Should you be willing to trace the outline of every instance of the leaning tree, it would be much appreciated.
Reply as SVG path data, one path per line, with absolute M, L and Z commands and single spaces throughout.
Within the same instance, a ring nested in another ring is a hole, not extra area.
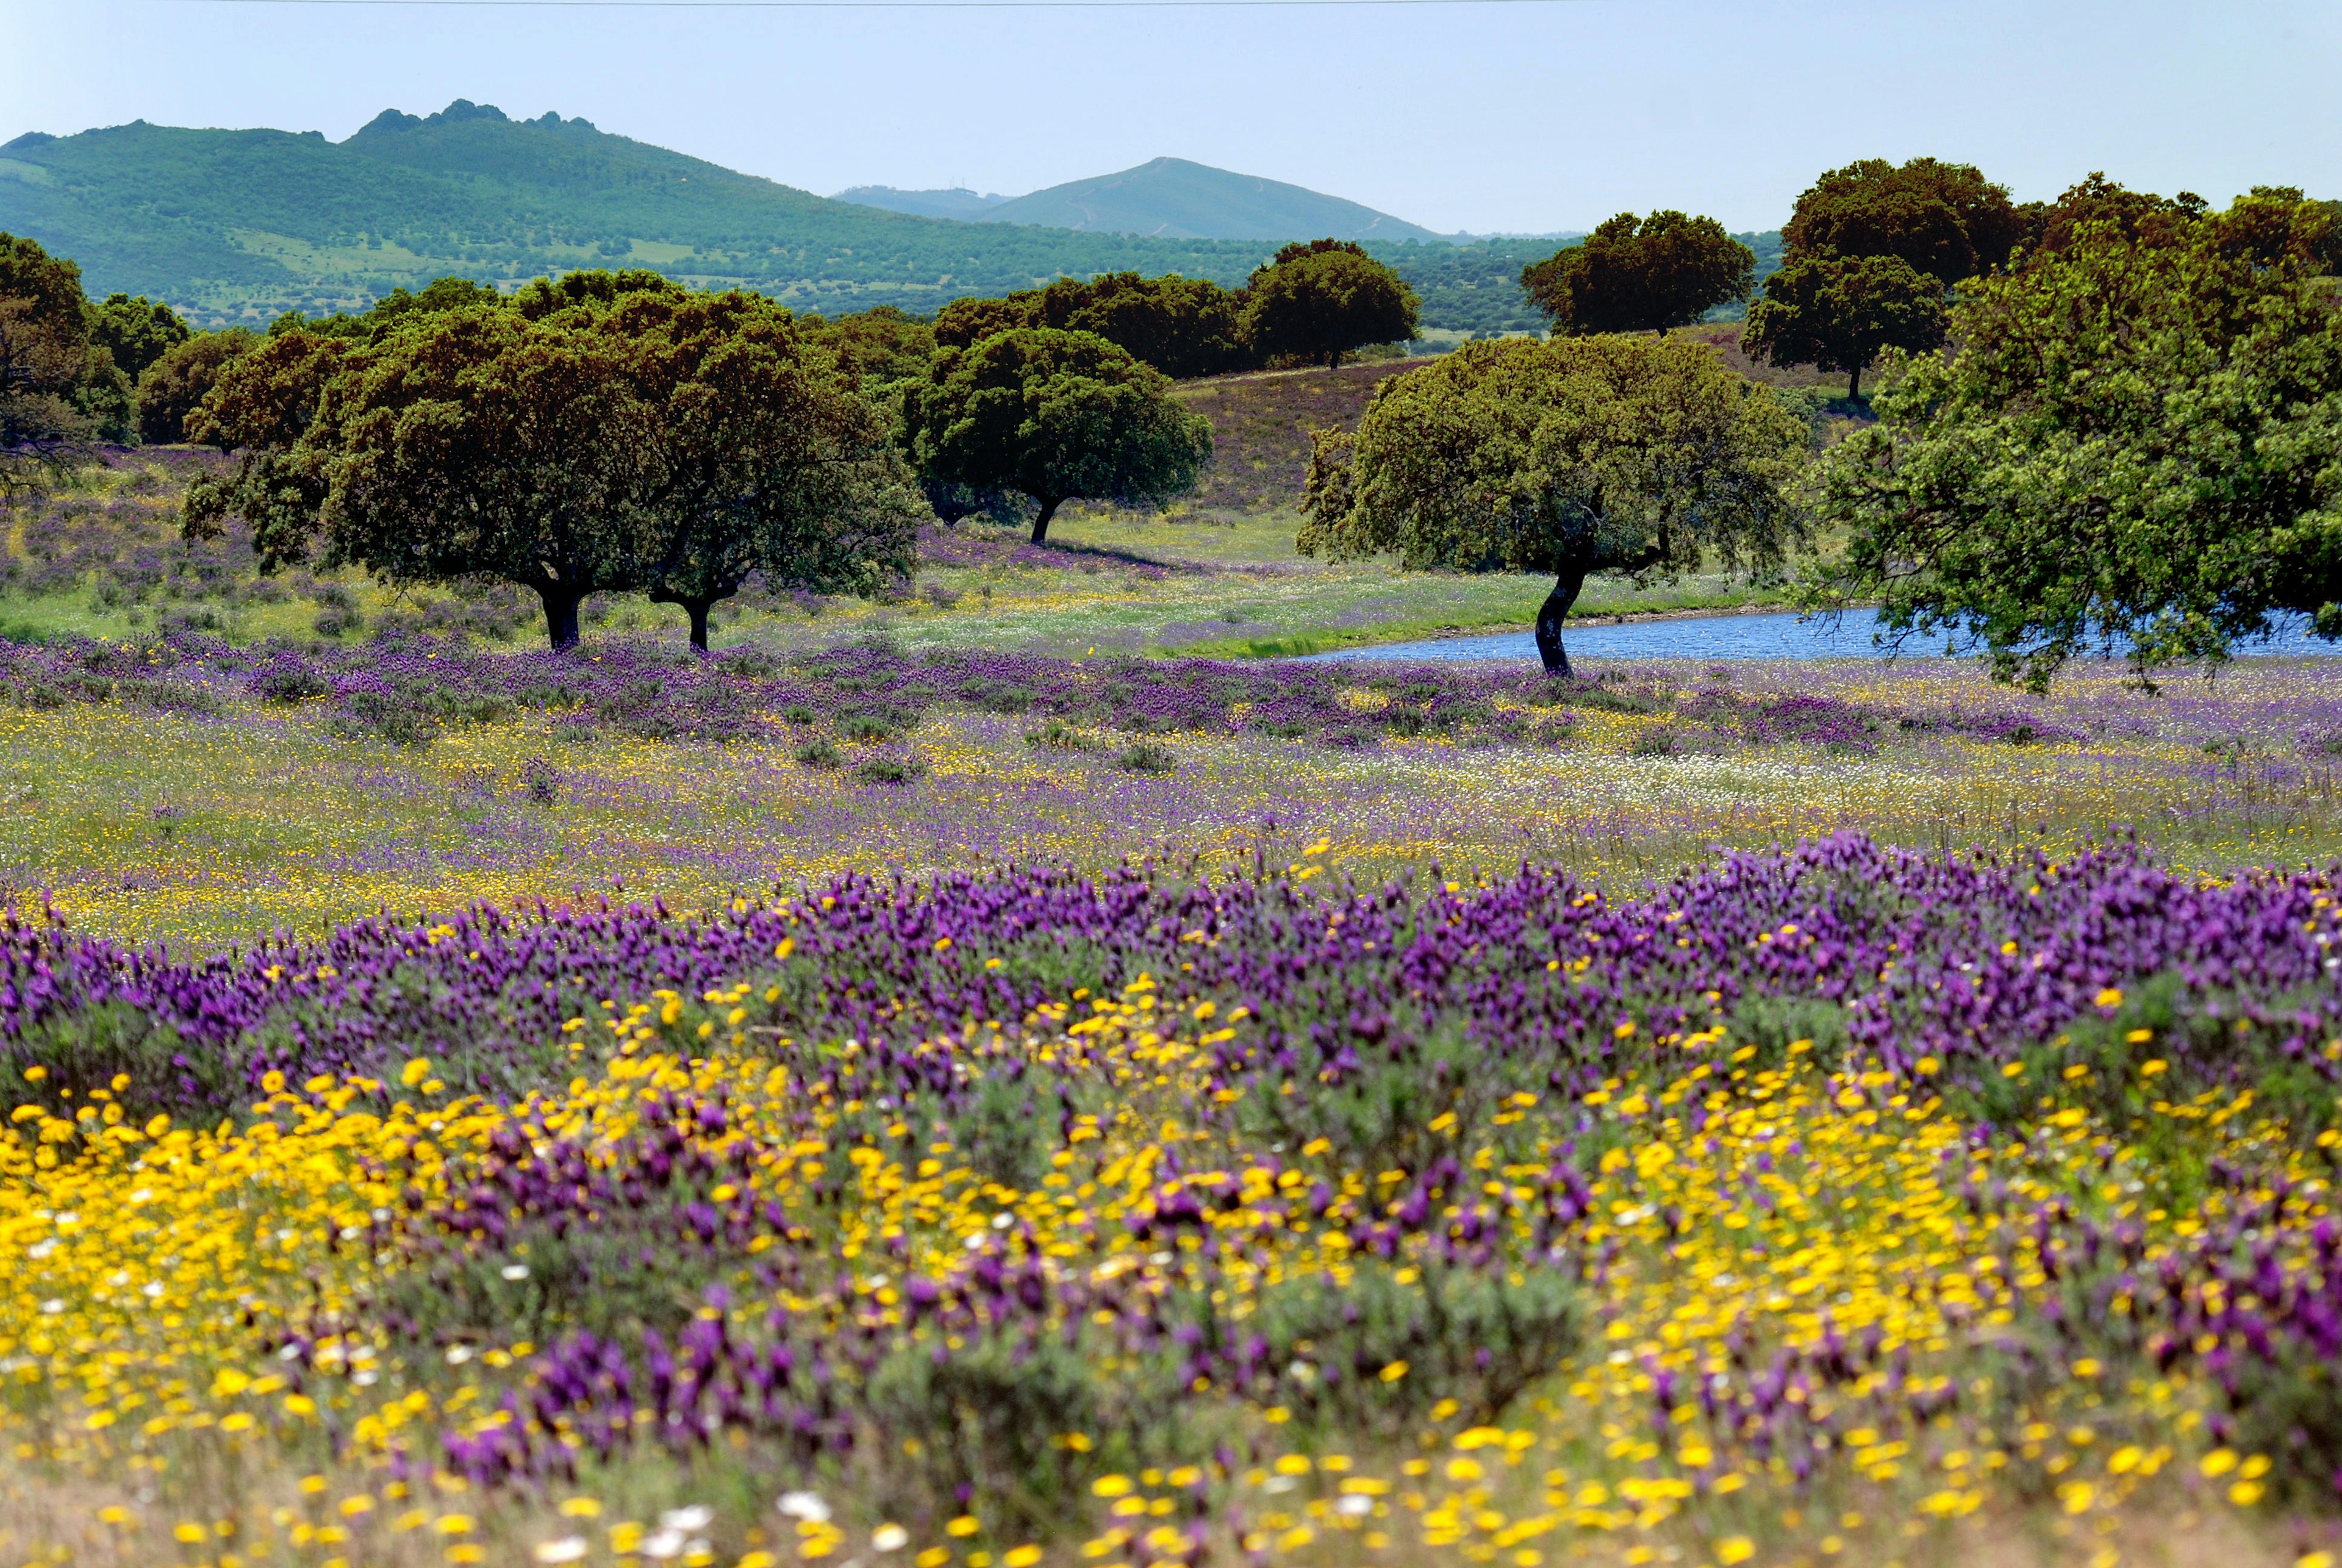
M 1613 335 L 1476 343 L 1377 387 L 1355 434 L 1317 432 L 1303 502 L 1302 551 L 1342 559 L 1396 553 L 1404 567 L 1551 573 L 1556 583 L 1536 615 L 1536 644 L 1548 674 L 1568 675 L 1562 623 L 1590 573 L 1659 577 L 1691 569 L 1711 555 L 1726 564 L 1773 565 L 1804 533 L 1800 515 L 1784 491 L 1808 447 L 1808 427 L 1769 393 L 1730 371 L 1703 345 Z
M 1127 506 L 1157 506 L 1190 490 L 1213 449 L 1208 421 L 1183 410 L 1169 397 L 1170 378 L 1092 333 L 1026 328 L 996 333 L 967 346 L 939 350 L 924 377 L 905 385 L 903 427 L 913 461 L 928 485 L 1023 492 L 1038 506 L 1030 538 L 1038 545 L 1061 504 L 1069 499 L 1103 500 Z

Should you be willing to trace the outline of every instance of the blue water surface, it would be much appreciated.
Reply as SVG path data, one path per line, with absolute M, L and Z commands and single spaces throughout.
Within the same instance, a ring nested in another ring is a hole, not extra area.
M 1867 658 L 1887 656 L 1894 651 L 1874 641 L 1878 620 L 1875 610 L 1845 613 L 1834 624 L 1786 613 L 1695 616 L 1613 624 L 1568 624 L 1564 645 L 1573 659 L 1681 658 L 1685 659 Z M 1436 639 L 1346 649 L 1308 656 L 1313 661 L 1441 661 L 1536 660 L 1534 635 L 1517 634 Z M 2282 626 L 2272 639 L 2237 646 L 2238 656 L 2342 656 L 2342 645 L 2314 638 L 2306 617 Z M 1943 657 L 1943 641 L 1913 638 L 1902 649 L 1903 657 Z

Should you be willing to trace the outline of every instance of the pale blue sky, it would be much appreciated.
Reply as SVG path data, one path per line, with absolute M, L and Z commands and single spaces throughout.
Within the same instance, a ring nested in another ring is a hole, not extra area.
M 425 114 L 460 95 L 529 116 L 548 110 L 825 195 L 856 184 L 966 185 L 1011 195 L 1170 154 L 1348 196 L 1441 231 L 1580 229 L 1621 208 L 1684 207 L 1746 229 L 1775 226 L 1816 172 L 1858 156 L 1930 155 L 1976 163 L 2021 198 L 2047 197 L 2094 168 L 2142 189 L 2193 189 L 2218 203 L 2257 182 L 2342 193 L 2342 0 L 2197 4 L 1983 0 L 1957 5 L 1587 0 L 1533 4 L 1256 10 L 857 11 L 459 7 L 254 4 L 228 0 L 0 0 L 0 137 L 128 122 L 318 130 L 338 140 L 387 105 Z

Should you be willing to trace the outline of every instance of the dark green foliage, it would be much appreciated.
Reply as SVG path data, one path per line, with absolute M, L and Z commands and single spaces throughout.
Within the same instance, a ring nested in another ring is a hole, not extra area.
M 140 375 L 135 392 L 140 438 L 151 444 L 168 444 L 188 440 L 187 422 L 225 367 L 259 345 L 259 336 L 244 328 L 231 328 L 225 331 L 193 335 L 163 352 Z
M 820 770 L 831 770 L 842 766 L 844 760 L 843 754 L 833 742 L 826 736 L 816 738 L 798 746 L 792 754 L 800 764 Z
M 1169 379 L 1094 334 L 1029 328 L 996 333 L 967 347 L 939 350 L 925 378 L 906 385 L 904 395 L 905 435 L 923 480 L 981 491 L 1014 488 L 1039 506 L 1031 529 L 1034 544 L 1045 542 L 1049 522 L 1064 501 L 1079 497 L 1134 506 L 1160 504 L 1191 488 L 1212 450 L 1208 422 L 1186 413 L 1168 398 Z
M 92 345 L 78 266 L 51 255 L 34 240 L 0 232 L 0 498 L 31 487 L 84 458 L 92 438 L 101 434 L 119 393 L 126 414 L 126 385 L 104 350 Z
M 91 336 L 93 344 L 106 350 L 115 369 L 134 383 L 169 350 L 189 340 L 189 327 L 167 306 L 141 296 L 115 293 L 91 309 Z
M 457 286 L 431 289 L 359 333 L 290 327 L 226 370 L 193 420 L 192 435 L 245 450 L 236 474 L 192 486 L 186 515 L 191 536 L 215 535 L 232 514 L 249 524 L 265 569 L 304 560 L 317 542 L 327 564 L 362 564 L 393 584 L 497 578 L 537 594 L 555 647 L 575 644 L 579 606 L 593 593 L 639 589 L 688 612 L 695 646 L 707 647 L 709 610 L 757 572 L 774 587 L 869 593 L 909 570 L 918 505 L 876 411 L 840 385 L 835 365 L 772 303 L 747 295 L 687 295 L 651 273 L 584 273 L 532 285 L 510 308 Z
M 897 722 L 898 715 L 865 712 L 844 714 L 836 724 L 837 734 L 844 739 L 857 742 L 884 742 L 894 738 L 904 726 Z
M 375 738 L 403 745 L 427 744 L 441 734 L 442 724 L 424 705 L 403 694 L 361 691 L 350 694 L 345 704 L 349 714 L 347 719 L 336 718 L 333 724 L 337 732 L 354 739 Z
M 1827 253 L 1797 257 L 1768 279 L 1765 298 L 1750 307 L 1742 338 L 1745 351 L 1779 365 L 1807 364 L 1848 374 L 1847 398 L 1858 398 L 1862 371 L 1884 350 L 1930 351 L 1943 343 L 1947 321 L 1943 285 L 1895 255 L 1856 256 Z
M 0 1062 L 0 1095 L 11 1104 L 41 1104 L 67 1117 L 101 1093 L 121 1104 L 125 1116 L 142 1123 L 155 1114 L 205 1119 L 239 1105 L 249 1093 L 236 1067 L 217 1053 L 188 1048 L 175 1029 L 144 1011 L 121 1004 L 107 1004 L 67 1013 L 52 1014 L 31 1026 Z
M 1664 331 L 1700 320 L 1714 306 L 1745 299 L 1755 285 L 1755 255 L 1713 219 L 1662 210 L 1645 219 L 1626 212 L 1607 220 L 1579 244 L 1523 269 L 1521 285 L 1559 334 Z
M 874 403 L 889 404 L 903 383 L 922 375 L 937 345 L 933 326 L 895 306 L 883 306 L 826 319 L 812 315 L 799 317 L 801 328 L 836 359 L 842 375 L 855 390 Z
M 1952 312 L 1957 357 L 1914 359 L 1899 383 L 1879 395 L 1880 422 L 1831 448 L 1818 474 L 1821 514 L 1851 530 L 1847 552 L 1818 586 L 1822 602 L 1881 602 L 1891 630 L 1971 637 L 1991 654 L 1996 674 L 2042 687 L 2065 660 L 2110 636 L 2123 637 L 2141 678 L 2167 663 L 2220 658 L 2287 611 L 2314 617 L 2322 634 L 2342 634 L 2342 552 L 2333 543 L 2342 478 L 2330 455 L 2342 444 L 2342 314 L 2329 284 L 2311 276 L 2328 216 L 2317 204 L 2248 196 L 2225 213 L 2130 231 L 2113 222 L 2085 225 L 2062 248 L 2036 252 L 2017 272 L 1976 283 Z
M 542 757 L 532 756 L 525 760 L 520 772 L 520 787 L 522 794 L 533 804 L 549 807 L 558 803 L 563 786 L 562 775 L 553 764 Z
M 1059 719 L 1052 718 L 1041 726 L 1026 733 L 1025 738 L 1027 744 L 1037 748 L 1076 752 L 1086 752 L 1096 749 L 1097 742 L 1091 734 Z
M 899 785 L 908 784 L 924 776 L 929 769 L 924 760 L 914 754 L 893 753 L 883 753 L 866 757 L 855 764 L 854 774 L 864 783 Z
M 223 712 L 225 704 L 219 695 L 205 686 L 193 682 L 167 677 L 130 677 L 115 684 L 112 694 L 120 700 L 148 707 L 155 711 L 200 716 L 214 716 Z
M 1138 741 L 1126 747 L 1113 758 L 1115 766 L 1126 772 L 1146 774 L 1167 774 L 1177 771 L 1177 757 L 1166 747 L 1156 742 Z
M 946 305 L 937 315 L 933 333 L 937 345 L 966 347 L 995 332 L 1023 327 L 1044 327 L 1094 333 L 1176 380 L 1249 367 L 1253 356 L 1243 340 L 1239 315 L 1245 298 L 1209 281 L 1170 276 L 1148 279 L 1129 272 L 1103 275 L 1086 284 L 1062 278 L 1042 289 L 1020 291 L 1000 299 L 962 299 Z
M 523 315 L 533 322 L 577 305 L 612 305 L 631 295 L 646 295 L 675 302 L 685 298 L 687 291 L 654 269 L 631 268 L 616 270 L 585 270 L 567 272 L 555 278 L 542 276 L 533 279 L 512 297 L 511 305 Z M 489 290 L 487 301 L 496 297 Z
M 1177 1400 L 1166 1356 L 1147 1357 L 1143 1369 L 1125 1364 L 1109 1375 L 1101 1348 L 999 1333 L 943 1355 L 913 1344 L 894 1352 L 871 1375 L 866 1399 L 882 1432 L 917 1435 L 916 1457 L 889 1460 L 918 1493 L 891 1501 L 899 1512 L 946 1516 L 969 1496 L 994 1500 L 997 1529 L 1014 1537 L 1040 1533 L 1086 1504 L 1084 1486 L 1096 1463 L 1061 1441 L 1068 1432 L 1103 1436 L 1126 1452 L 1168 1415 Z
M 1976 167 L 1921 157 L 1898 166 L 1881 159 L 1867 159 L 1823 174 L 1800 197 L 1781 235 L 1786 262 L 1814 255 L 1895 257 L 1946 287 L 2002 265 L 2022 236 L 2025 225 L 2004 187 L 1987 182 Z
M 1247 279 L 1241 321 L 1242 336 L 1253 353 L 1266 360 L 1284 357 L 1336 366 L 1344 354 L 1366 345 L 1413 339 L 1419 330 L 1419 301 L 1395 272 L 1354 244 L 1327 239 L 1286 245 L 1270 264 Z
M 1326 1431 L 1396 1437 L 1420 1423 L 1434 1406 L 1452 1399 L 1471 1425 L 1496 1423 L 1517 1397 L 1577 1348 L 1584 1327 L 1577 1284 L 1556 1267 L 1532 1267 L 1516 1284 L 1503 1274 L 1439 1263 L 1403 1268 L 1369 1255 L 1339 1282 L 1331 1274 L 1310 1274 L 1266 1287 L 1245 1328 L 1266 1337 L 1275 1391 L 1254 1390 Z
M 1318 432 L 1304 496 L 1300 549 L 1347 560 L 1389 552 L 1408 567 L 1553 572 L 1557 583 L 1538 614 L 1536 638 L 1548 673 L 1568 674 L 1560 627 L 1587 574 L 1604 570 L 1651 574 L 1682 572 L 1708 556 L 1769 566 L 1803 535 L 1803 520 L 1782 489 L 1806 452 L 1807 429 L 1767 393 L 1732 374 L 1699 344 L 1611 335 L 1473 344 L 1423 368 L 1380 384 L 1356 434 Z
M 1919 157 L 1898 166 L 1877 158 L 1824 173 L 1801 196 L 1782 236 L 1782 265 L 1765 284 L 1765 299 L 1750 308 L 1742 345 L 1749 354 L 1781 366 L 1807 363 L 1849 374 L 1848 399 L 1857 398 L 1862 370 L 1885 348 L 1923 353 L 1941 345 L 1946 329 L 1945 305 L 1951 287 L 1976 275 L 2001 267 L 2024 238 L 2027 225 L 2001 186 L 1988 183 L 1973 166 Z

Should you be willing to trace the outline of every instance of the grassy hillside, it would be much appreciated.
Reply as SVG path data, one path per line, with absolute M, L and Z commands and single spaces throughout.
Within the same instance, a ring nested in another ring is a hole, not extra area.
M 861 185 L 836 193 L 834 199 L 904 214 L 972 221 L 1013 199 L 995 194 L 981 194 L 964 187 L 912 190 L 883 185 Z
M 1215 443 L 1215 459 L 1198 486 L 1194 504 L 1199 509 L 1225 512 L 1290 511 L 1297 502 L 1310 455 L 1309 428 L 1354 428 L 1375 386 L 1389 375 L 1423 362 L 1401 360 L 1349 365 L 1331 372 L 1311 369 L 1214 377 L 1183 384 L 1176 394 L 1184 404 L 1211 421 Z
M 59 138 L 31 132 L 0 146 L 0 229 L 26 235 L 80 262 L 94 294 L 122 290 L 165 299 L 208 325 L 267 319 L 290 307 L 310 312 L 362 306 L 393 288 L 452 274 L 502 284 L 586 265 L 651 265 L 695 286 L 753 286 L 802 308 L 831 312 L 888 303 L 920 311 L 965 295 L 1002 293 L 1056 277 L 1126 269 L 1241 282 L 1274 248 L 1266 241 L 1154 237 L 1006 224 L 959 224 L 831 200 L 550 115 L 524 123 L 462 100 L 427 119 L 389 111 L 339 145 L 314 133 L 175 129 L 139 123 Z M 1511 252 L 1433 244 L 1393 257 L 1431 298 L 1443 288 L 1464 310 L 1426 312 L 1426 325 L 1466 332 L 1506 329 L 1497 317 L 1518 311 Z M 1470 289 L 1432 281 L 1435 270 L 1476 270 Z M 1473 291 L 1507 302 L 1491 312 Z
M 1322 235 L 1363 242 L 1369 239 L 1436 241 L 1434 232 L 1358 204 L 1296 185 L 1161 156 L 1132 169 L 1059 185 L 968 215 L 976 222 L 1041 225 L 1083 231 L 1116 232 L 1178 238 L 1285 240 Z
M 209 321 L 363 304 L 393 287 L 453 273 L 499 283 L 587 265 L 650 265 L 695 285 L 754 286 L 806 308 L 836 309 L 885 302 L 927 309 L 952 296 L 1026 287 L 1056 275 L 1130 268 L 1239 281 L 1268 254 L 1260 242 L 1160 240 L 1012 225 L 966 225 L 840 203 L 553 116 L 515 124 L 493 109 L 459 103 L 425 120 L 390 111 L 340 145 L 310 132 L 179 130 L 141 123 L 61 138 L 29 134 L 0 147 L 0 225 L 80 260 L 93 291 L 127 290 L 165 297 Z
M 1096 195 L 1096 212 L 1165 231 L 1153 236 L 1011 222 L 957 222 L 829 199 L 548 115 L 525 123 L 461 100 L 425 119 L 389 110 L 339 145 L 314 132 L 190 130 L 136 124 L 59 137 L 31 132 L 0 146 L 0 230 L 26 235 L 80 263 L 92 293 L 132 292 L 166 300 L 205 325 L 265 321 L 282 312 L 361 308 L 389 291 L 451 274 L 502 285 L 588 265 L 648 265 L 695 286 L 757 288 L 800 308 L 832 313 L 886 303 L 922 312 L 960 295 L 1001 294 L 1058 277 L 1125 269 L 1206 277 L 1233 287 L 1269 255 L 1273 239 L 1181 237 L 1181 229 L 1252 225 L 1276 240 L 1356 232 L 1417 291 L 1427 331 L 1456 336 L 1535 330 L 1543 325 L 1517 287 L 1521 266 L 1552 253 L 1560 240 L 1502 238 L 1456 245 L 1350 202 L 1168 159 L 1059 192 L 1125 182 Z M 989 216 L 1053 192 L 989 208 Z

